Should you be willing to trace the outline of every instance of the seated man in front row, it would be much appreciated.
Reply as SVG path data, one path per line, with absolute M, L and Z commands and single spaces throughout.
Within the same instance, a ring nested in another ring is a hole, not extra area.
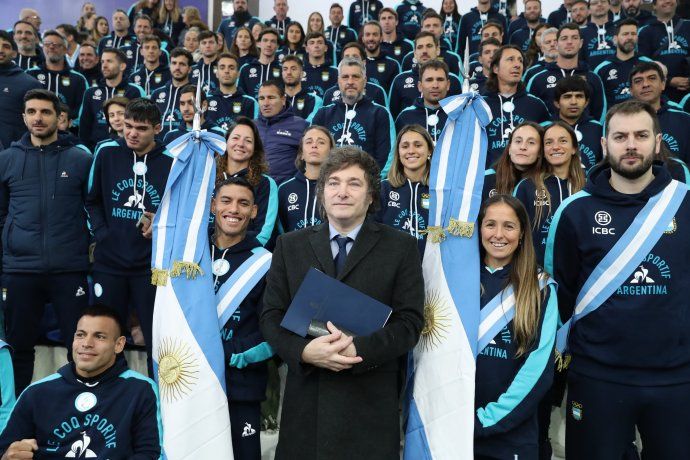
M 140 374 L 129 369 L 122 353 L 125 345 L 122 322 L 117 313 L 108 307 L 94 306 L 84 310 L 78 322 L 72 346 L 73 363 L 66 364 L 58 372 L 30 385 L 20 396 L 10 416 L 7 426 L 0 436 L 0 452 L 4 452 L 2 460 L 34 458 L 51 459 L 78 458 L 124 459 L 135 460 L 158 459 L 161 454 L 161 432 L 158 400 L 154 382 Z

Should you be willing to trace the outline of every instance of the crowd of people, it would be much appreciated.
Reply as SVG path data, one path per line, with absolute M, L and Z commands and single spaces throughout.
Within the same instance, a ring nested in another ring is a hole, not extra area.
M 226 152 L 216 160 L 216 181 L 209 227 L 215 292 L 244 269 L 258 247 L 274 252 L 271 270 L 254 284 L 221 330 L 235 458 L 260 459 L 261 401 L 265 399 L 269 359 L 288 364 L 277 458 L 399 458 L 400 450 L 399 408 L 406 386 L 406 356 L 424 333 L 424 287 L 421 264 L 429 231 L 431 159 L 448 117 L 440 102 L 469 88 L 490 108 L 481 210 L 476 227 L 480 236 L 482 309 L 496 308 L 509 288 L 514 294 L 514 316 L 477 351 L 476 420 L 452 422 L 475 424 L 475 459 L 551 458 L 549 430 L 551 406 L 563 404 L 565 385 L 567 459 L 638 459 L 635 430 L 641 435 L 644 459 L 690 459 L 689 423 L 685 414 L 690 406 L 690 308 L 684 293 L 690 284 L 684 225 L 689 224 L 690 144 L 690 22 L 677 15 L 678 0 L 565 0 L 556 11 L 542 11 L 541 0 L 524 0 L 517 15 L 515 4 L 482 0 L 462 15 L 455 0 L 438 0 L 434 7 L 410 0 L 390 9 L 377 0 L 330 5 L 328 23 L 315 11 L 304 24 L 290 19 L 288 0 L 274 0 L 273 18 L 254 17 L 245 0 L 233 0 L 233 12 L 213 31 L 194 7 L 180 7 L 178 0 L 139 0 L 128 10 L 101 12 L 93 2 L 84 3 L 79 20 L 42 31 L 40 11 L 25 8 L 11 30 L 0 32 L 0 216 L 5 342 L 0 343 L 1 458 L 158 458 L 161 452 L 156 383 L 128 369 L 121 352 L 132 329 L 141 329 L 152 379 L 152 321 L 156 289 L 151 280 L 152 226 L 174 158 L 166 146 L 190 131 L 198 114 L 202 128 L 226 138 Z M 279 326 L 309 267 L 315 267 L 393 308 L 387 326 L 368 337 L 353 337 L 329 322 L 327 334 L 308 340 Z M 45 306 L 52 308 L 70 363 L 46 379 L 31 384 Z

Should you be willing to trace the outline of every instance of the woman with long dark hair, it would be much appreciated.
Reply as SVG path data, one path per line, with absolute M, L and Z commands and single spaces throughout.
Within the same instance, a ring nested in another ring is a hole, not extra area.
M 512 196 L 499 194 L 484 201 L 479 213 L 481 269 L 481 319 L 476 368 L 474 450 L 475 460 L 511 459 L 515 458 L 536 459 L 539 451 L 537 417 L 539 403 L 550 388 L 553 379 L 555 334 L 558 320 L 558 307 L 555 285 L 545 273 L 539 273 L 536 257 L 529 233 L 530 225 L 526 210 L 518 200 Z
M 216 164 L 216 183 L 231 177 L 244 177 L 255 189 L 255 203 L 258 208 L 257 216 L 249 226 L 248 234 L 255 236 L 264 247 L 273 240 L 277 215 L 278 193 L 277 186 L 274 180 L 267 175 L 268 167 L 265 160 L 265 151 L 257 128 L 251 119 L 242 116 L 235 119 L 234 123 L 228 129 L 226 139 L 226 154 L 217 157 Z
M 233 54 L 239 58 L 239 67 L 240 69 L 243 65 L 252 61 L 258 57 L 258 51 L 256 47 L 256 43 L 250 29 L 246 26 L 242 26 L 236 30 L 232 43 L 230 46 L 230 53 Z

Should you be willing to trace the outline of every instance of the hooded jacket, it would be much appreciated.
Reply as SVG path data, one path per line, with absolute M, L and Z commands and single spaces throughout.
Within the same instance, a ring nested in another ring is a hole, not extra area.
M 594 69 L 605 60 L 610 59 L 616 55 L 616 48 L 613 42 L 613 38 L 615 31 L 612 23 L 607 23 L 604 27 L 600 28 L 595 24 L 591 22 L 580 28 L 580 33 L 583 43 L 580 53 L 580 57 L 586 61 L 590 69 Z
M 672 100 L 676 102 L 680 101 L 688 91 L 681 91 L 673 87 L 669 83 L 674 77 L 688 77 L 690 74 L 690 65 L 687 59 L 690 52 L 690 21 L 682 19 L 676 17 L 667 24 L 673 29 L 669 32 L 667 32 L 664 25 L 664 33 L 655 44 L 656 48 L 648 57 L 665 65 L 667 70 L 665 94 Z M 658 34 L 653 34 L 657 37 L 648 37 L 652 39 L 658 38 Z
M 45 65 L 28 69 L 26 73 L 35 78 L 42 84 L 44 88 L 56 94 L 61 102 L 65 103 L 70 109 L 69 117 L 74 120 L 78 117 L 82 104 L 85 91 L 90 85 L 84 76 L 71 68 L 65 60 L 63 71 L 52 71 L 47 69 Z
M 136 224 L 144 211 L 155 213 L 160 205 L 173 159 L 163 145 L 157 142 L 154 148 L 141 158 L 128 148 L 124 138 L 102 143 L 96 152 L 89 176 L 88 195 L 86 206 L 89 216 L 90 227 L 97 243 L 94 253 L 94 270 L 115 275 L 143 275 L 151 270 L 151 240 L 143 237 Z M 142 162 L 145 166 L 143 175 L 133 172 L 135 162 Z
M 380 0 L 355 0 L 350 5 L 348 13 L 348 26 L 358 31 L 363 24 L 370 20 L 378 20 L 380 10 L 384 7 Z
M 586 63 L 580 59 L 576 68 L 572 69 L 561 69 L 556 62 L 546 64 L 542 70 L 534 74 L 527 83 L 526 91 L 544 101 L 550 113 L 555 114 L 555 107 L 553 103 L 555 95 L 555 86 L 558 81 L 568 76 L 576 75 L 585 77 L 590 86 L 591 93 L 589 105 L 587 109 L 593 118 L 600 121 L 604 119 L 607 109 L 604 88 L 601 80 L 595 73 L 590 70 Z
M 458 55 L 464 58 L 465 54 L 465 49 L 469 44 L 469 54 L 477 53 L 481 38 L 481 28 L 489 21 L 497 22 L 502 25 L 504 32 L 507 28 L 507 22 L 505 16 L 499 13 L 496 7 L 493 4 L 486 13 L 480 13 L 476 6 L 474 7 L 461 18 L 458 45 Z
M 132 34 L 125 35 L 124 37 L 119 37 L 113 31 L 112 33 L 102 38 L 99 42 L 97 48 L 97 53 L 100 57 L 104 49 L 107 48 L 114 48 L 118 49 L 127 46 L 129 46 L 137 41 L 135 36 Z
M 690 382 L 690 317 L 688 313 L 687 294 L 690 284 L 686 268 L 690 255 L 690 249 L 683 229 L 690 227 L 690 195 L 687 195 L 664 233 L 638 267 L 626 275 L 626 280 L 598 309 L 576 322 L 570 329 L 569 349 L 572 354 L 571 370 L 594 379 L 635 386 L 668 385 Z M 545 257 L 545 270 L 553 274 L 559 285 L 559 305 L 561 321 L 565 322 L 572 316 L 576 298 L 586 280 L 602 259 L 620 238 L 649 199 L 663 190 L 672 179 L 663 165 L 653 164 L 653 181 L 641 193 L 625 195 L 614 190 L 609 182 L 611 171 L 607 165 L 600 165 L 591 172 L 583 193 L 579 193 L 563 204 L 554 217 L 549 232 Z
M 322 98 L 311 93 L 310 93 L 303 87 L 300 92 L 290 97 L 286 92 L 286 105 L 291 108 L 294 114 L 299 117 L 305 119 L 309 124 L 318 110 L 323 104 Z
M 413 124 L 418 124 L 425 128 L 435 143 L 438 139 L 447 121 L 447 114 L 440 106 L 436 108 L 427 107 L 424 102 L 423 98 L 419 97 L 414 102 L 414 104 L 404 109 L 400 114 L 395 121 L 396 132 L 400 132 L 405 126 Z
M 549 14 L 547 21 L 548 24 L 554 27 L 558 28 L 565 23 L 573 21 L 571 19 L 570 11 L 562 4 L 559 8 Z
M 254 98 L 245 94 L 241 89 L 237 88 L 237 90 L 231 95 L 222 94 L 219 89 L 208 96 L 208 108 L 205 114 L 206 119 L 224 129 L 227 130 L 233 120 L 239 116 L 245 116 L 251 119 L 256 119 L 259 113 L 258 104 Z
M 622 62 L 615 54 L 597 66 L 594 71 L 599 77 L 603 84 L 608 108 L 618 103 L 622 102 L 631 98 L 629 78 L 632 69 L 641 61 L 650 61 L 647 57 L 636 55 L 632 58 Z
M 43 88 L 40 82 L 34 78 L 28 75 L 18 66 L 13 63 L 5 65 L 0 65 L 0 143 L 7 147 L 13 142 L 20 139 L 27 130 L 21 115 L 23 111 L 23 98 L 27 91 L 34 89 L 39 89 Z
M 255 122 L 263 143 L 269 170 L 269 174 L 278 184 L 294 175 L 296 170 L 294 162 L 302 135 L 309 124 L 303 119 L 295 115 L 289 106 L 273 117 L 267 118 L 261 115 Z
M 656 112 L 661 127 L 662 139 L 669 149 L 672 155 L 682 160 L 687 164 L 690 159 L 690 129 L 687 128 L 690 126 L 690 114 L 686 113 L 675 106 L 671 106 L 667 101 L 662 100 L 660 109 Z
M 415 37 L 420 30 L 424 12 L 427 10 L 420 0 L 402 0 L 402 2 L 395 7 L 398 17 L 399 29 L 407 40 L 414 40 Z
M 376 84 L 370 82 L 366 82 L 364 90 L 364 94 L 368 96 L 375 103 L 387 108 L 389 107 L 388 97 L 382 87 Z M 330 88 L 324 93 L 323 100 L 323 106 L 332 104 L 341 100 L 341 91 L 337 85 Z
M 170 84 L 171 74 L 168 66 L 163 64 L 159 65 L 155 70 L 149 70 L 143 64 L 129 76 L 129 81 L 143 88 L 146 96 L 150 96 L 156 90 Z
M 555 287 L 551 285 L 542 291 L 542 300 L 534 341 L 525 354 L 517 357 L 517 345 L 514 332 L 514 322 L 510 321 L 477 356 L 475 404 L 476 409 L 474 450 L 476 454 L 493 458 L 513 458 L 516 450 L 521 451 L 526 458 L 537 458 L 538 432 L 537 413 L 540 402 L 550 389 L 554 373 L 554 342 L 558 316 L 558 306 Z M 479 278 L 482 286 L 481 305 L 482 309 L 509 284 L 510 265 L 493 271 L 483 265 Z M 525 455 L 533 448 L 533 455 Z
M 47 146 L 33 147 L 30 136 L 27 132 L 21 140 L 12 144 L 10 148 L 0 152 L 0 230 L 2 234 L 3 273 L 50 273 L 88 271 L 88 253 L 89 239 L 86 216 L 84 208 L 89 171 L 92 156 L 76 146 L 64 135 L 59 135 L 57 141 Z
M 150 98 L 157 106 L 161 114 L 161 131 L 158 135 L 162 138 L 170 131 L 178 128 L 184 124 L 179 107 L 180 92 L 184 85 L 175 87 L 169 80 L 167 86 L 161 87 L 155 90 L 151 93 Z
M 580 118 L 574 125 L 570 125 L 577 135 L 580 155 L 580 160 L 584 169 L 585 175 L 589 171 L 602 160 L 603 156 L 601 141 L 603 130 L 602 124 L 593 119 L 585 113 Z M 546 122 L 541 124 L 547 128 L 553 123 Z
M 40 449 L 33 454 L 40 459 L 89 458 L 107 458 L 113 460 L 154 460 L 160 457 L 162 450 L 162 430 L 157 385 L 151 380 L 136 372 L 129 369 L 123 356 L 118 356 L 113 366 L 96 378 L 84 379 L 76 374 L 73 363 L 66 364 L 55 373 L 30 385 L 20 396 L 11 414 L 7 427 L 0 436 L 0 451 L 6 451 L 10 444 L 17 440 L 35 438 Z
M 326 63 L 316 66 L 309 64 L 308 57 L 304 64 L 304 70 L 302 82 L 303 88 L 308 92 L 316 95 L 322 97 L 326 90 L 335 85 L 337 85 L 338 73 L 338 69 Z
M 235 312 L 222 327 L 221 331 L 226 367 L 225 379 L 229 401 L 263 401 L 266 397 L 266 390 L 268 375 L 266 361 L 273 356 L 273 350 L 265 341 L 259 329 L 259 316 L 263 307 L 262 298 L 266 282 L 264 275 L 244 299 Z M 223 259 L 229 262 L 230 269 L 226 274 L 219 276 L 214 275 L 214 288 L 216 292 L 245 261 L 253 255 L 253 251 L 262 246 L 253 236 L 247 236 L 240 242 L 228 248 L 220 248 L 211 243 L 213 261 Z
M 378 57 L 367 57 L 365 61 L 366 69 L 366 76 L 368 81 L 382 87 L 385 91 L 389 91 L 393 80 L 401 71 L 400 64 L 394 59 L 381 52 Z
M 425 231 L 428 227 L 430 198 L 429 186 L 418 182 L 413 182 L 407 179 L 401 187 L 394 187 L 386 178 L 381 182 L 380 209 L 377 214 L 377 221 L 409 234 L 417 239 L 419 252 L 423 257 L 425 248 L 426 236 Z
M 217 90 L 219 84 L 216 71 L 218 62 L 218 58 L 209 64 L 206 64 L 202 58 L 197 63 L 193 65 L 190 77 L 190 83 L 196 85 L 200 82 L 203 90 L 207 93 L 211 93 Z
M 273 79 L 281 79 L 281 66 L 277 59 L 269 64 L 261 64 L 257 58 L 255 60 L 242 66 L 240 70 L 238 82 L 238 87 L 244 91 L 244 93 L 256 99 L 258 95 L 259 88 L 263 82 Z
M 236 29 L 240 27 L 245 26 L 251 29 L 255 24 L 263 22 L 258 17 L 254 17 L 250 13 L 245 11 L 246 12 L 236 12 L 222 21 L 219 26 L 217 32 L 222 33 L 224 36 L 226 45 L 234 42 L 233 41 Z
M 278 213 L 280 228 L 280 233 L 284 233 L 320 224 L 322 223 L 319 204 L 316 191 L 317 180 L 307 179 L 302 171 L 298 170 L 293 178 L 287 180 L 280 185 L 278 189 Z
M 397 75 L 392 82 L 389 94 L 389 104 L 391 116 L 397 118 L 400 114 L 402 110 L 414 104 L 421 94 L 418 88 L 419 72 L 417 68 L 403 72 Z M 455 95 L 461 93 L 461 83 L 458 77 L 452 73 L 449 74 L 450 86 L 447 96 Z
M 487 168 L 493 165 L 502 154 L 506 146 L 510 134 L 515 127 L 526 120 L 542 123 L 550 119 L 549 111 L 543 101 L 528 93 L 521 87 L 512 97 L 505 97 L 494 91 L 486 91 L 483 95 L 484 99 L 489 106 L 493 118 L 486 129 L 488 140 L 488 147 L 486 161 Z M 513 110 L 506 110 L 512 108 Z
M 123 79 L 117 86 L 112 88 L 103 83 L 87 89 L 84 96 L 79 117 L 79 136 L 86 145 L 91 149 L 100 141 L 108 137 L 108 132 L 109 128 L 104 114 L 102 108 L 105 101 L 115 96 L 123 96 L 131 100 L 137 98 L 145 96 L 143 89 L 136 85 L 127 82 Z
M 344 104 L 343 100 L 320 108 L 313 120 L 313 124 L 326 127 L 332 134 L 338 146 L 354 146 L 360 148 L 374 157 L 383 172 L 394 148 L 395 136 L 394 125 L 390 115 L 386 109 L 372 102 L 367 96 L 363 96 L 358 102 L 353 105 Z M 345 116 L 350 110 L 354 111 L 353 119 Z

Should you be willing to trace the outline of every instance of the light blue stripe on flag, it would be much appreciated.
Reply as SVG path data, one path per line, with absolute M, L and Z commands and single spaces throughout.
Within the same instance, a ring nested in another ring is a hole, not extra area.
M 219 327 L 223 328 L 242 302 L 260 280 L 267 272 L 270 267 L 272 255 L 269 251 L 262 248 L 257 248 L 253 255 L 237 268 L 233 273 L 221 286 L 216 295 L 218 317 L 219 319 Z

